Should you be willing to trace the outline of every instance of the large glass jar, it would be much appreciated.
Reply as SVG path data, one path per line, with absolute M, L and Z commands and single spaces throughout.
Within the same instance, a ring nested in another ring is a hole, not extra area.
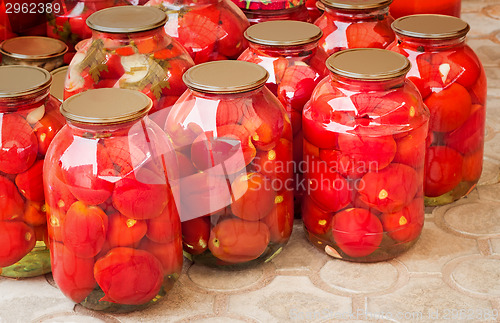
M 399 255 L 416 243 L 422 229 L 424 218 L 423 188 L 425 141 L 428 126 L 429 114 L 416 87 L 404 77 L 410 68 L 410 62 L 402 55 L 382 49 L 350 49 L 333 54 L 326 62 L 331 74 L 319 83 L 303 113 L 305 175 L 307 179 L 307 196 L 303 201 L 302 216 L 308 239 L 317 247 L 333 257 L 356 262 L 369 262 L 386 260 Z
M 153 101 L 153 107 L 150 112 L 152 118 L 163 126 L 168 110 L 184 91 L 186 87 L 182 80 L 183 73 L 194 64 L 191 58 L 184 48 L 176 41 L 166 34 L 163 27 L 167 19 L 166 14 L 158 8 L 139 6 L 123 6 L 104 9 L 93 14 L 87 19 L 87 23 L 93 31 L 91 40 L 81 43 L 81 49 L 70 63 L 66 81 L 64 95 L 65 99 L 77 93 L 94 88 L 109 88 L 114 87 L 138 90 L 148 95 Z
M 436 0 L 432 1 L 426 0 L 394 0 L 390 6 L 390 12 L 391 16 L 395 19 L 406 16 L 417 14 L 439 14 L 460 17 L 461 7 L 461 0 Z
M 51 71 L 63 65 L 64 63 L 63 58 L 68 49 L 64 42 L 51 38 L 39 36 L 25 36 L 10 39 L 0 43 L 0 52 L 2 56 L 1 65 L 26 65 L 37 66 L 45 69 Z
M 268 77 L 266 70 L 256 64 L 240 61 L 217 61 L 197 65 L 187 71 L 183 78 L 189 88 L 175 104 L 166 122 L 165 129 L 173 141 L 180 167 L 178 180 L 171 182 L 172 187 L 180 191 L 178 204 L 181 220 L 185 255 L 193 261 L 212 266 L 228 266 L 238 267 L 264 262 L 279 253 L 291 234 L 293 222 L 293 191 L 289 190 L 292 178 L 292 135 L 290 123 L 281 104 L 264 85 Z
M 166 33 L 181 43 L 187 50 L 196 64 L 216 60 L 235 59 L 247 48 L 247 43 L 243 37 L 243 33 L 249 25 L 248 20 L 240 9 L 233 3 L 229 0 L 203 0 L 199 1 L 185 0 L 151 0 L 145 5 L 157 7 L 165 11 L 168 15 L 168 20 L 165 26 Z
M 180 221 L 166 174 L 175 174 L 176 163 L 172 147 L 163 130 L 146 116 L 152 101 L 141 92 L 127 89 L 95 89 L 77 95 L 65 100 L 60 109 L 68 123 L 58 134 L 47 152 L 44 176 L 48 208 L 47 216 L 53 277 L 60 290 L 73 301 L 93 310 L 113 312 L 125 312 L 143 308 L 158 301 L 174 285 L 182 266 L 182 242 L 180 232 Z
M 323 32 L 323 36 L 319 42 L 319 49 L 325 52 L 329 56 L 337 51 L 352 48 L 386 48 L 395 38 L 394 32 L 392 31 L 391 26 L 393 19 L 389 14 L 389 5 L 392 0 L 321 0 L 325 7 L 325 11 L 322 16 L 315 21 L 315 25 L 321 28 Z
M 398 39 L 388 48 L 407 56 L 413 65 L 407 77 L 418 87 L 430 112 L 430 118 L 426 157 L 426 175 L 424 184 L 425 200 L 427 205 L 440 205 L 450 203 L 466 195 L 474 188 L 480 177 L 482 170 L 484 133 L 485 129 L 486 79 L 484 70 L 478 58 L 469 46 L 465 45 L 465 37 L 469 30 L 469 24 L 456 17 L 437 15 L 414 15 L 397 19 L 393 25 Z
M 64 125 L 64 119 L 59 112 L 59 102 L 49 94 L 51 76 L 49 72 L 41 68 L 29 66 L 0 66 L 0 211 L 0 272 L 2 276 L 13 277 L 32 277 L 50 272 L 49 252 L 46 246 L 47 234 L 46 208 L 42 174 L 45 156 L 48 147 L 57 132 Z
M 290 1 L 284 0 L 271 0 L 267 1 L 255 0 L 232 0 L 244 13 L 247 17 L 250 24 L 254 24 L 267 21 L 278 20 L 294 20 L 308 22 L 310 21 L 309 14 L 305 4 L 304 0 L 294 0 Z
M 278 98 L 285 108 L 292 125 L 293 135 L 293 160 L 295 164 L 294 187 L 296 209 L 295 216 L 300 215 L 300 197 L 302 193 L 300 189 L 302 180 L 299 169 L 302 159 L 303 134 L 301 121 L 303 107 L 309 99 L 316 85 L 327 73 L 325 63 L 327 58 L 323 52 L 317 50 L 317 43 L 322 35 L 321 30 L 313 24 L 297 21 L 270 21 L 257 24 L 250 27 L 245 31 L 245 36 L 249 42 L 250 46 L 238 59 L 258 64 L 266 69 L 270 76 L 266 84 L 267 88 Z

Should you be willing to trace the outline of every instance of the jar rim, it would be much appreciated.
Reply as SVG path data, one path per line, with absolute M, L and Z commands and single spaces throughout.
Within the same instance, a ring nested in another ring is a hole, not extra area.
M 93 13 L 86 20 L 87 26 L 94 31 L 109 33 L 134 33 L 152 30 L 164 26 L 168 19 L 168 17 L 165 12 L 158 8 L 147 6 L 117 6 L 103 9 Z
M 250 42 L 261 45 L 274 46 L 295 46 L 308 44 L 316 42 L 322 37 L 323 33 L 321 29 L 315 25 L 307 22 L 287 20 L 277 20 L 273 21 L 268 21 L 256 24 L 247 28 L 244 33 L 244 37 Z
M 467 35 L 470 29 L 469 24 L 460 18 L 450 16 L 434 14 L 420 14 L 418 15 L 414 15 L 402 17 L 395 20 L 392 24 L 392 28 L 396 34 L 415 38 L 428 39 L 450 39 L 461 38 Z
M 269 76 L 267 70 L 257 64 L 244 61 L 232 60 L 221 60 L 208 62 L 196 65 L 187 70 L 183 76 L 183 80 L 187 87 L 192 90 L 212 94 L 230 94 L 247 92 L 263 87 Z
M 23 36 L 21 37 L 17 37 L 5 40 L 0 45 L 0 51 L 3 55 L 14 58 L 23 59 L 45 59 L 63 56 L 68 50 L 68 46 L 60 40 L 52 38 L 40 36 Z
M 329 8 L 351 10 L 357 10 L 378 9 L 388 7 L 392 2 L 394 0 L 320 0 L 325 6 Z
M 50 91 L 51 95 L 58 99 L 58 100 L 62 102 L 63 100 L 64 88 L 64 84 L 66 76 L 68 69 L 69 66 L 62 66 L 50 72 L 52 75 L 52 83 L 50 89 Z
M 351 79 L 371 81 L 378 81 L 394 79 L 406 75 L 411 67 L 410 61 L 404 56 L 395 52 L 382 49 L 368 48 L 357 48 L 340 51 L 332 55 L 327 59 L 326 64 L 327 68 L 334 74 Z
M 79 123 L 98 125 L 109 125 L 125 123 L 136 120 L 146 115 L 152 107 L 152 100 L 145 94 L 136 90 L 116 88 L 101 88 L 88 90 L 74 95 L 63 101 L 60 107 L 60 112 L 67 120 Z
M 52 82 L 51 74 L 46 70 L 40 67 L 24 65 L 6 65 L 4 66 L 0 66 L 0 99 L 7 98 L 12 98 L 34 94 L 47 90 L 50 86 Z

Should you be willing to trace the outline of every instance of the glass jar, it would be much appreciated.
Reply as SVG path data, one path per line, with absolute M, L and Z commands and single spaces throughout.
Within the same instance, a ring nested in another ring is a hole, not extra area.
M 52 84 L 50 90 L 51 95 L 52 95 L 58 100 L 62 103 L 64 96 L 64 84 L 66 77 L 68 69 L 68 66 L 63 66 L 51 72 L 52 76 Z
M 64 123 L 64 119 L 58 111 L 60 103 L 48 93 L 51 82 L 50 72 L 40 68 L 31 66 L 0 66 L 0 128 L 1 132 L 0 147 L 0 270 L 1 276 L 14 277 L 33 277 L 50 272 L 50 263 L 49 252 L 46 246 L 47 234 L 46 208 L 42 173 L 47 149 L 52 140 Z
M 390 12 L 391 16 L 395 19 L 405 16 L 417 14 L 439 14 L 460 17 L 461 7 L 461 0 L 438 0 L 434 1 L 422 0 L 394 0 L 390 6 Z
M 66 45 L 62 41 L 52 38 L 37 36 L 25 36 L 10 39 L 0 43 L 0 52 L 2 56 L 2 65 L 26 65 L 37 66 L 45 69 L 51 71 L 63 65 L 64 63 L 63 58 L 68 49 Z
M 166 13 L 156 8 L 140 6 L 123 6 L 104 9 L 93 14 L 87 19 L 87 23 L 93 31 L 91 40 L 81 43 L 81 49 L 71 61 L 65 83 L 64 98 L 68 98 L 73 95 L 92 88 L 106 88 L 117 87 L 138 90 L 148 95 L 153 101 L 153 107 L 150 112 L 152 118 L 159 124 L 163 125 L 170 108 L 184 91 L 186 87 L 182 80 L 183 73 L 194 64 L 191 58 L 184 48 L 176 41 L 166 34 L 163 27 L 167 19 Z
M 277 97 L 283 105 L 292 124 L 293 142 L 293 158 L 296 174 L 294 174 L 295 185 L 293 187 L 295 198 L 295 217 L 300 216 L 301 187 L 302 177 L 299 170 L 302 159 L 303 136 L 301 120 L 303 107 L 309 99 L 316 85 L 327 74 L 325 65 L 326 57 L 323 52 L 317 51 L 317 43 L 322 35 L 321 30 L 313 24 L 297 21 L 268 21 L 251 26 L 245 32 L 245 36 L 251 46 L 238 59 L 258 64 L 265 68 L 270 76 L 266 84 L 267 88 Z
M 350 49 L 333 54 L 326 62 L 331 73 L 318 84 L 303 112 L 305 175 L 307 179 L 307 193 L 302 206 L 302 217 L 308 238 L 315 246 L 336 258 L 359 262 L 383 261 L 399 255 L 416 243 L 422 229 L 424 218 L 423 190 L 425 139 L 427 133 L 429 114 L 416 87 L 404 77 L 410 68 L 410 62 L 402 55 L 382 49 Z
M 216 61 L 197 65 L 187 71 L 183 78 L 189 88 L 176 103 L 167 119 L 165 129 L 173 141 L 180 167 L 178 180 L 171 182 L 172 187 L 180 191 L 178 204 L 181 220 L 185 255 L 193 261 L 211 266 L 241 267 L 264 262 L 279 253 L 291 234 L 293 222 L 293 192 L 286 188 L 292 179 L 292 136 L 290 123 L 281 104 L 264 85 L 268 77 L 266 70 L 256 64 L 240 61 Z
M 150 0 L 145 6 L 153 6 L 161 9 L 166 12 L 168 16 L 168 20 L 165 26 L 165 32 L 173 38 L 180 42 L 187 50 L 196 64 L 216 60 L 235 59 L 249 46 L 243 36 L 243 33 L 249 25 L 248 20 L 240 9 L 229 0 L 203 0 L 199 1 L 185 0 Z
M 391 24 L 393 20 L 388 11 L 391 0 L 321 0 L 325 7 L 325 11 L 322 16 L 315 21 L 315 25 L 321 28 L 323 32 L 323 36 L 319 42 L 319 48 L 329 56 L 337 51 L 352 48 L 385 48 L 396 38 L 391 28 Z
M 279 20 L 294 20 L 308 22 L 310 21 L 308 11 L 303 0 L 294 0 L 290 1 L 282 0 L 272 0 L 268 1 L 254 0 L 232 0 L 244 13 L 251 25 L 266 21 Z
M 57 285 L 68 298 L 91 310 L 114 312 L 126 312 L 143 308 L 158 301 L 174 285 L 182 266 L 182 242 L 180 232 L 180 221 L 166 174 L 174 174 L 176 165 L 171 145 L 161 128 L 148 118 L 147 114 L 152 105 L 151 100 L 141 92 L 127 89 L 95 89 L 77 95 L 65 100 L 61 107 L 61 113 L 67 118 L 67 125 L 58 133 L 48 151 L 44 170 L 45 190 L 48 206 L 47 214 L 53 277 Z
M 407 56 L 413 65 L 407 76 L 418 88 L 430 113 L 430 120 L 426 154 L 425 201 L 427 205 L 440 205 L 450 203 L 466 195 L 476 186 L 482 171 L 486 106 L 486 78 L 484 70 L 477 56 L 465 42 L 465 37 L 469 30 L 469 24 L 456 17 L 437 15 L 414 15 L 397 19 L 392 25 L 397 35 L 397 41 L 387 48 Z

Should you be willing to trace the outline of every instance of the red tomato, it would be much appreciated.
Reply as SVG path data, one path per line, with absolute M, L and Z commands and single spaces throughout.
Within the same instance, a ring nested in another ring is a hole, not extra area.
M 379 219 L 372 213 L 364 209 L 351 208 L 335 214 L 332 221 L 332 233 L 335 242 L 343 252 L 349 256 L 354 258 L 367 256 L 377 250 L 383 238 L 383 227 Z
M 465 181 L 470 181 L 474 182 L 478 181 L 480 177 L 482 172 L 483 160 L 483 148 L 476 151 L 463 157 L 462 179 Z
M 51 164 L 50 166 L 46 167 L 44 183 L 45 183 L 47 192 L 51 192 L 47 196 L 46 203 L 54 210 L 59 210 L 65 213 L 69 208 L 76 200 L 76 199 L 69 189 L 67 185 L 63 182 L 63 174 L 61 168 L 56 164 Z
M 267 225 L 261 222 L 256 222 L 246 221 L 236 218 L 224 220 L 216 225 L 211 231 L 209 241 L 209 248 L 214 256 L 223 261 L 230 263 L 238 263 L 247 262 L 257 258 L 266 250 L 270 240 L 270 233 Z
M 320 149 L 307 141 L 307 140 L 304 139 L 303 142 L 303 150 L 304 156 L 320 158 Z
M 217 39 L 218 21 L 216 17 L 219 13 L 215 10 L 209 10 L 212 8 L 202 8 L 204 9 L 190 10 L 178 18 L 178 39 L 188 51 L 197 64 L 203 63 L 205 61 L 195 60 L 196 56 L 194 54 L 207 48 L 210 48 L 210 52 L 212 52 L 213 46 Z
M 41 202 L 44 201 L 43 174 L 43 167 L 44 163 L 42 159 L 33 164 L 26 172 L 18 174 L 16 177 L 15 182 L 19 190 L 26 199 L 33 201 Z
M 472 105 L 471 113 L 467 120 L 458 128 L 451 132 L 446 134 L 444 138 L 446 145 L 454 149 L 464 155 L 469 154 L 483 147 L 486 111 L 485 107 L 481 105 Z
M 182 268 L 183 262 L 182 241 L 180 236 L 167 243 L 157 243 L 152 241 L 148 239 L 143 239 L 139 247 L 141 249 L 149 252 L 158 259 L 162 266 L 164 276 L 175 275 L 180 275 Z
M 457 74 L 455 77 L 455 81 L 459 84 L 467 88 L 471 88 L 476 82 L 480 74 L 482 67 L 475 53 L 468 46 L 464 46 L 457 49 L 452 54 L 447 57 L 447 61 L 457 70 Z
M 415 168 L 419 168 L 423 167 L 426 145 L 426 140 L 427 134 L 426 127 L 422 126 L 409 132 L 404 136 L 396 140 L 397 148 L 396 154 L 393 161 L 397 163 L 405 164 L 411 166 Z
M 38 140 L 38 154 L 45 155 L 49 146 L 57 132 L 62 128 L 64 124 L 64 120 L 61 116 L 57 115 L 56 111 L 52 111 L 46 113 L 42 119 L 41 119 L 35 124 L 33 129 L 35 133 Z
M 288 240 L 292 232 L 294 216 L 294 208 L 293 191 L 285 191 L 278 194 L 275 199 L 275 203 L 273 208 L 267 216 L 260 220 L 266 224 L 270 232 L 270 242 L 277 243 L 286 243 Z
M 305 104 L 309 100 L 314 89 L 317 84 L 317 80 L 319 76 L 311 67 L 304 65 L 293 65 L 286 69 L 280 84 L 278 86 L 278 98 L 287 109 L 288 112 L 291 109 L 301 112 Z
M 429 109 L 430 112 L 429 131 L 448 132 L 458 128 L 468 119 L 471 112 L 471 97 L 465 88 L 457 83 L 453 83 L 447 88 L 439 92 L 432 93 L 424 102 Z
M 11 113 L 0 115 L 1 136 L 0 143 L 0 171 L 9 174 L 16 174 L 21 173 L 27 170 L 32 166 L 36 159 L 38 150 L 38 142 L 33 130 L 27 121 L 18 114 Z
M 275 190 L 272 187 L 272 182 L 270 179 L 259 173 L 251 173 L 241 175 L 232 183 L 231 188 L 234 201 L 231 205 L 231 209 L 234 215 L 244 220 L 256 221 L 266 216 L 270 212 L 274 205 L 276 194 Z
M 65 213 L 64 213 L 57 209 L 52 209 L 48 206 L 47 211 L 47 226 L 48 234 L 49 238 L 58 241 L 63 241 L 63 232 Z
M 351 191 L 348 182 L 343 176 L 331 169 L 323 171 L 320 167 L 316 167 L 306 174 L 308 184 L 308 188 L 310 196 L 318 205 L 318 206 L 327 211 L 331 212 L 335 212 L 344 208 L 350 203 L 351 197 Z
M 183 247 L 185 251 L 193 255 L 197 255 L 203 253 L 208 247 L 208 242 L 210 235 L 210 216 L 205 216 L 182 222 L 182 233 Z
M 38 226 L 45 225 L 47 220 L 46 211 L 46 205 L 40 203 L 28 201 L 26 206 L 24 215 L 23 220 L 26 224 L 33 226 Z
M 243 98 L 235 98 L 235 99 L 220 101 L 217 108 L 216 115 L 216 123 L 217 127 L 227 125 L 236 124 L 240 123 L 243 118 L 244 114 L 246 113 L 247 109 L 251 108 L 251 100 Z
M 259 151 L 252 163 L 256 172 L 258 172 L 270 178 L 277 178 L 280 182 L 280 184 L 285 184 L 287 180 L 292 179 L 293 169 L 293 165 L 291 165 L 292 159 L 292 145 L 290 141 L 283 138 L 281 138 L 274 148 L 268 151 Z
M 165 182 L 165 177 L 157 174 L 143 167 L 139 169 L 134 173 L 122 179 L 115 183 L 115 188 L 112 195 L 114 207 L 122 214 L 129 218 L 140 220 L 154 218 L 160 215 L 168 202 L 168 186 Z
M 413 200 L 420 186 L 421 180 L 417 173 L 413 168 L 403 164 L 394 163 L 379 171 L 372 171 L 363 176 L 359 184 L 358 183 L 360 199 L 369 206 L 374 208 L 382 212 L 389 213 L 399 211 L 406 205 Z
M 154 242 L 161 243 L 167 243 L 173 240 L 180 235 L 181 229 L 181 224 L 176 206 L 173 197 L 170 197 L 169 201 L 165 208 L 159 216 L 152 219 L 147 220 L 147 237 Z
M 379 48 L 384 49 L 394 40 L 395 36 L 388 23 L 380 22 L 373 22 L 370 21 L 366 22 L 358 22 L 350 24 L 346 29 L 346 35 L 348 48 L 363 48 L 367 47 L 372 48 Z
M 0 220 L 22 220 L 24 211 L 24 202 L 15 185 L 8 179 L 0 175 Z
M 220 2 L 219 8 L 220 12 L 219 20 L 222 24 L 219 23 L 218 34 L 217 36 L 218 40 L 218 51 L 229 59 L 236 59 L 248 45 L 246 39 L 242 36 L 244 32 L 249 26 L 249 24 L 242 14 L 242 12 L 231 2 Z
M 383 213 L 380 217 L 384 230 L 392 239 L 398 242 L 409 242 L 418 238 L 422 230 L 424 222 L 424 200 L 421 198 L 416 198 L 415 200 L 398 212 L 392 213 Z
M 333 215 L 333 213 L 322 210 L 310 197 L 304 197 L 302 204 L 302 219 L 305 227 L 307 231 L 316 235 L 322 235 L 327 233 L 331 228 L 331 222 Z
M 118 213 L 109 215 L 108 221 L 107 240 L 109 244 L 110 248 L 121 246 L 125 247 L 135 245 L 144 237 L 148 228 L 146 222 L 146 221 L 137 220 L 128 218 Z
M 108 301 L 121 304 L 130 305 L 137 305 L 144 304 L 152 300 L 159 292 L 163 282 L 163 272 L 162 265 L 158 259 L 148 251 L 122 247 L 112 249 L 103 257 L 96 261 L 94 268 L 94 276 L 99 286 L 106 295 L 100 301 Z
M 191 60 L 183 58 L 178 59 L 172 59 L 168 61 L 169 65 L 168 69 L 165 71 L 168 76 L 168 86 L 163 87 L 162 96 L 180 96 L 185 92 L 187 88 L 185 84 L 182 80 L 182 76 L 193 64 Z M 171 40 L 175 47 L 181 46 L 176 40 Z
M 54 280 L 62 292 L 73 301 L 77 303 L 81 302 L 94 290 L 96 283 L 93 270 L 94 266 L 94 258 L 82 258 L 73 253 L 71 250 L 61 243 L 51 243 L 51 259 L 52 273 Z
M 106 239 L 106 235 L 108 230 L 108 216 L 98 207 L 85 205 L 82 201 L 77 201 L 71 205 L 64 219 L 64 223 L 62 228 L 63 232 L 63 244 L 80 257 L 87 258 L 93 257 L 97 255 L 101 249 Z
M 23 222 L 19 221 L 0 221 L 0 268 L 9 266 L 20 260 L 33 249 L 36 243 L 36 238 L 34 230 Z
M 435 146 L 433 147 L 429 147 L 426 152 L 425 173 L 424 190 L 425 196 L 432 197 L 440 196 L 450 191 L 458 185 L 462 181 L 463 158 L 458 152 L 453 149 L 443 146 Z

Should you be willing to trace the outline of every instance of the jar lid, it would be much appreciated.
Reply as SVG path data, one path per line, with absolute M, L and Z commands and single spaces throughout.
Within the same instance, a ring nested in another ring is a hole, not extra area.
M 232 60 L 222 60 L 209 62 L 196 65 L 187 70 L 183 77 L 183 81 L 190 89 L 204 93 L 225 94 L 247 92 L 263 86 L 266 82 L 269 76 L 268 72 L 262 67 L 254 63 Z
M 68 66 L 64 66 L 51 71 L 52 77 L 52 84 L 50 88 L 50 93 L 61 102 L 63 101 L 64 93 L 64 84 L 68 69 Z
M 38 92 L 46 90 L 50 87 L 52 79 L 50 73 L 44 69 L 35 66 L 19 65 L 10 65 L 6 66 L 0 66 L 0 98 L 11 98 L 25 95 L 34 94 Z
M 141 118 L 148 113 L 152 106 L 152 102 L 150 98 L 142 92 L 130 89 L 112 88 L 103 88 L 99 89 L 94 89 L 85 91 L 70 97 L 63 102 L 60 108 L 61 113 L 67 120 L 88 124 L 97 124 L 101 125 L 106 124 L 110 125 L 128 122 Z
M 302 45 L 316 42 L 321 38 L 323 33 L 320 28 L 313 24 L 299 21 L 283 20 L 278 20 L 274 21 L 269 21 L 256 24 L 249 27 L 244 33 L 245 38 L 250 42 L 262 45 L 275 46 L 289 46 Z
M 392 3 L 392 0 L 319 0 L 327 7 L 338 9 L 357 10 L 375 9 L 387 7 Z
M 16 37 L 3 41 L 0 45 L 0 52 L 4 55 L 15 58 L 24 59 L 44 59 L 61 56 L 67 52 L 68 48 L 66 44 L 60 40 L 47 37 L 37 36 L 26 36 L 22 37 Z
M 450 39 L 464 37 L 470 29 L 470 26 L 464 21 L 459 18 L 444 15 L 426 14 L 422 14 L 418 15 L 414 15 L 402 17 L 393 22 L 392 27 L 396 34 L 417 38 L 434 39 Z
M 162 10 L 155 7 L 135 6 L 120 6 L 118 7 L 112 7 L 100 10 L 92 14 L 88 17 L 86 22 L 89 28 L 96 31 L 111 33 L 131 33 L 147 31 L 164 26 L 168 18 L 166 14 Z
M 410 69 L 411 65 L 408 59 L 404 56 L 398 53 L 382 49 L 366 48 L 359 48 L 357 49 L 349 49 L 337 52 L 329 57 L 326 62 L 327 68 L 335 74 L 352 79 L 365 80 L 371 81 L 392 79 L 406 74 Z

